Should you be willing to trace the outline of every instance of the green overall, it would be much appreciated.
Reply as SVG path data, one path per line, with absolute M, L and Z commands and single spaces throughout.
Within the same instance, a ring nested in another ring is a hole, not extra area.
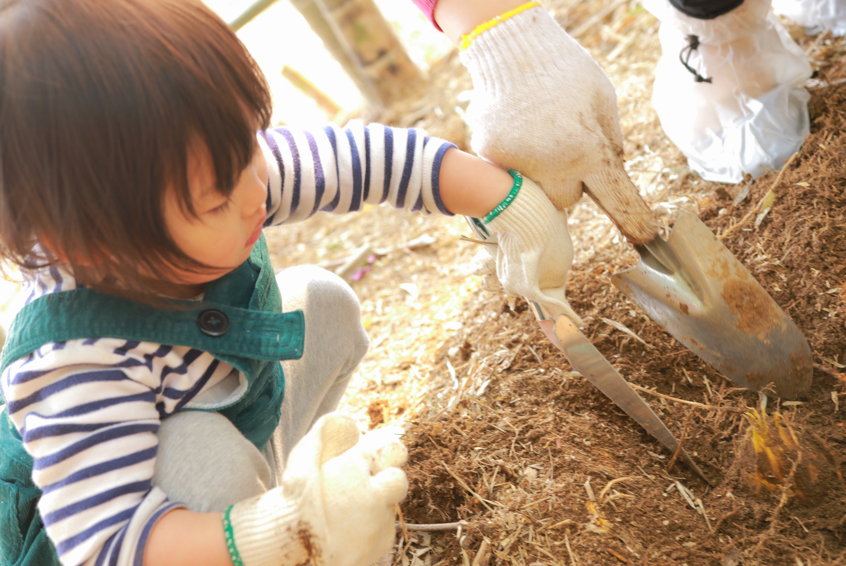
M 215 409 L 228 418 L 257 448 L 262 449 L 279 423 L 284 392 L 284 378 L 279 360 L 301 358 L 304 344 L 304 317 L 302 311 L 281 314 L 281 297 L 269 259 L 266 242 L 263 235 L 248 260 L 234 271 L 207 285 L 203 302 L 177 301 L 178 309 L 159 309 L 129 300 L 84 289 L 49 294 L 25 306 L 11 324 L 0 362 L 1 373 L 9 364 L 46 344 L 84 338 L 105 337 L 191 347 L 206 352 L 236 368 L 246 376 L 248 388 L 241 398 L 231 405 Z M 33 459 L 24 450 L 20 435 L 4 410 L 0 416 L 0 563 L 4 566 L 59 566 L 54 547 L 48 539 L 37 507 L 40 491 L 32 482 Z

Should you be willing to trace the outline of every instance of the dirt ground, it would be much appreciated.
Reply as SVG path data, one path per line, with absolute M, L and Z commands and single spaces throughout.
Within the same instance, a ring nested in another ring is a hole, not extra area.
M 637 256 L 592 204 L 583 201 L 571 212 L 570 223 L 577 254 L 567 288 L 572 305 L 585 321 L 584 334 L 651 405 L 712 482 L 707 485 L 570 367 L 565 357 L 546 340 L 524 302 L 481 290 L 479 278 L 468 275 L 466 265 L 478 247 L 459 238 L 469 232 L 462 219 L 429 218 L 378 208 L 345 217 L 323 216 L 268 234 L 278 266 L 315 262 L 334 269 L 367 245 L 352 285 L 362 301 L 362 317 L 372 339 L 371 351 L 354 378 L 343 406 L 367 428 L 400 423 L 408 429 L 410 496 L 401 506 L 406 529 L 400 533 L 393 563 L 404 566 L 585 564 L 790 565 L 846 564 L 846 484 L 844 480 L 846 388 L 846 136 L 846 47 L 841 39 L 792 31 L 817 70 L 810 84 L 812 128 L 803 148 L 785 169 L 739 185 L 707 183 L 690 172 L 682 155 L 665 137 L 650 102 L 653 67 L 660 54 L 654 19 L 632 2 L 543 2 L 603 66 L 617 88 L 629 173 L 668 227 L 679 210 L 695 211 L 756 278 L 804 333 L 813 352 L 814 380 L 810 394 L 796 403 L 760 397 L 725 379 L 676 342 L 610 283 L 610 274 L 635 264 Z M 431 70 L 432 89 L 370 118 L 400 126 L 419 126 L 466 147 L 468 138 L 462 117 L 471 83 L 453 52 Z

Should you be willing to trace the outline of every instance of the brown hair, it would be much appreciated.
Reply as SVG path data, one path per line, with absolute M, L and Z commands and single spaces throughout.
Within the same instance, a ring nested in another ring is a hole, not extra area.
M 219 191 L 227 197 L 254 153 L 256 130 L 268 128 L 272 104 L 266 81 L 249 53 L 228 26 L 199 0 L 0 0 L 0 255 L 8 261 L 27 267 L 65 262 L 80 282 L 107 291 L 146 295 L 176 267 L 202 272 L 204 266 L 180 251 L 167 231 L 163 214 L 164 194 L 169 185 L 175 188 L 180 206 L 195 215 L 189 194 L 187 166 L 189 146 L 199 139 L 209 148 Z M 37 242 L 46 243 L 60 260 L 50 254 L 32 255 Z

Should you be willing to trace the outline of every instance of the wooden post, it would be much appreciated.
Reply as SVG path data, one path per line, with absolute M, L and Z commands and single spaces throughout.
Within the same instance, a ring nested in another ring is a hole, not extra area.
M 325 9 L 315 0 L 290 0 L 291 4 L 304 18 L 310 27 L 321 39 L 325 47 L 356 85 L 363 97 L 371 107 L 382 107 L 382 101 L 369 78 L 367 78 L 361 65 L 352 55 L 351 50 L 341 39 L 337 27 L 324 16 Z
M 363 95 L 371 105 L 386 105 L 403 97 L 409 90 L 422 85 L 423 73 L 409 57 L 399 39 L 373 0 L 291 0 L 292 4 L 305 18 L 311 27 L 321 38 L 329 51 L 341 64 L 360 89 Z

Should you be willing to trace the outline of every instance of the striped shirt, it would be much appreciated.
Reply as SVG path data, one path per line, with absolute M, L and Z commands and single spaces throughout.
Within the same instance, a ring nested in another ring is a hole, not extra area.
M 245 376 L 205 352 L 187 347 L 109 338 L 91 338 L 45 344 L 33 353 L 10 364 L 0 377 L 5 408 L 34 460 L 33 481 L 43 492 L 38 507 L 49 537 L 54 544 L 63 565 L 142 565 L 144 548 L 153 525 L 167 511 L 180 505 L 152 484 L 160 420 L 183 408 L 212 409 L 232 403 L 246 392 Z M 282 128 L 259 133 L 258 138 L 268 164 L 267 226 L 303 220 L 320 211 L 344 213 L 361 209 L 363 205 L 388 202 L 391 206 L 424 212 L 450 214 L 441 201 L 438 182 L 442 157 L 453 144 L 425 136 L 420 130 L 394 129 L 378 125 L 355 125 L 342 129 L 332 126 L 317 130 L 299 131 Z M 45 295 L 77 288 L 71 274 L 52 266 L 24 274 L 25 304 Z

